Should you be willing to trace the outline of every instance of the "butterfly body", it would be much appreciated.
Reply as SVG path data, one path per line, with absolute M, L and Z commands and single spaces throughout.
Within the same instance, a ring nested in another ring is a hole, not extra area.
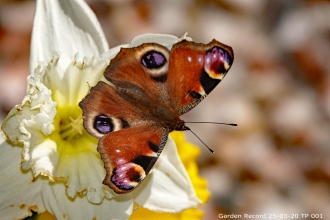
M 176 130 L 180 131 L 189 130 L 180 116 L 194 107 L 221 81 L 229 69 L 233 61 L 233 53 L 231 48 L 214 40 L 208 44 L 200 44 L 183 40 L 173 45 L 171 50 L 158 44 L 152 43 L 146 43 L 134 48 L 123 48 L 111 62 L 104 72 L 104 76 L 111 83 L 99 82 L 80 103 L 84 117 L 84 126 L 89 133 L 99 139 L 98 150 L 104 163 L 107 173 L 103 183 L 109 186 L 117 193 L 128 193 L 137 187 L 150 171 L 165 146 L 169 132 Z
M 170 105 L 170 100 L 165 99 L 163 95 L 163 100 L 157 102 L 150 97 L 138 88 L 135 88 L 134 85 L 129 84 L 127 85 L 121 85 L 120 87 L 116 87 L 117 94 L 136 108 L 137 112 L 136 116 L 141 119 L 138 123 L 144 123 L 151 127 L 155 127 L 155 129 L 161 128 L 166 128 L 170 132 L 174 130 L 181 131 L 186 130 L 190 130 L 185 125 L 183 120 L 180 119 L 180 115 Z

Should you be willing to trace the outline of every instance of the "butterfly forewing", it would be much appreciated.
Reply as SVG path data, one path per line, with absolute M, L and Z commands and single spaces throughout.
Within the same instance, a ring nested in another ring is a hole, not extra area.
M 231 48 L 215 40 L 212 41 L 208 44 L 204 44 L 183 40 L 172 47 L 170 55 L 168 77 L 168 95 L 171 99 L 176 109 L 181 115 L 190 110 L 195 106 L 213 90 L 218 83 L 220 83 L 233 63 L 233 52 Z
M 81 101 L 79 105 L 83 110 L 84 122 L 84 126 L 88 132 L 96 138 L 100 138 L 108 133 L 120 130 L 131 126 L 135 126 L 136 120 L 135 118 L 138 113 L 134 107 L 129 103 L 125 101 L 122 97 L 120 97 L 114 88 L 104 82 L 100 81 L 96 86 L 92 88 L 90 94 Z
M 136 104 L 140 103 L 145 106 L 158 105 L 163 102 L 167 94 L 166 89 L 168 67 L 169 51 L 167 48 L 157 44 L 149 43 L 133 48 L 122 48 L 120 52 L 112 61 L 105 71 L 104 76 L 110 81 L 119 89 L 121 88 L 135 94 L 131 95 L 137 97 Z M 147 99 L 152 100 L 152 103 L 143 103 Z

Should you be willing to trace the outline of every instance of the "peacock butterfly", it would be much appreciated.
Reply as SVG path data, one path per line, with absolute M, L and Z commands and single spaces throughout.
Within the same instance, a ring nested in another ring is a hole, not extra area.
M 215 40 L 207 44 L 196 43 L 191 41 L 183 40 L 173 45 L 170 51 L 164 46 L 154 43 L 145 43 L 135 48 L 122 48 L 116 57 L 112 59 L 104 74 L 109 83 L 101 81 L 91 88 L 90 92 L 79 104 L 83 112 L 85 129 L 92 135 L 99 139 L 97 150 L 100 154 L 106 170 L 106 176 L 103 182 L 119 194 L 132 191 L 145 179 L 160 155 L 166 143 L 169 133 L 174 130 L 183 131 L 189 129 L 179 117 L 190 110 L 208 95 L 224 77 L 232 65 L 234 57 L 232 48 Z

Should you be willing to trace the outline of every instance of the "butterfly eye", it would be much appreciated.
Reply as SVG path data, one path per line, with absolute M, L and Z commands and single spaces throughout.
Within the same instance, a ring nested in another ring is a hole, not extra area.
M 113 129 L 113 124 L 111 120 L 111 119 L 104 115 L 100 115 L 96 117 L 94 121 L 94 128 L 99 132 L 103 134 L 105 134 L 111 132 Z
M 141 60 L 142 65 L 148 68 L 153 69 L 162 67 L 166 62 L 166 58 L 165 57 L 162 53 L 155 51 L 150 51 L 143 56 Z

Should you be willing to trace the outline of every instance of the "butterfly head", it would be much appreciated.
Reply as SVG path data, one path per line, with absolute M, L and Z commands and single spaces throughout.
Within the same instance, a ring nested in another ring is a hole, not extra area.
M 189 130 L 191 129 L 186 126 L 184 121 L 180 119 L 176 122 L 175 128 L 174 126 L 174 130 L 179 131 L 184 131 Z

